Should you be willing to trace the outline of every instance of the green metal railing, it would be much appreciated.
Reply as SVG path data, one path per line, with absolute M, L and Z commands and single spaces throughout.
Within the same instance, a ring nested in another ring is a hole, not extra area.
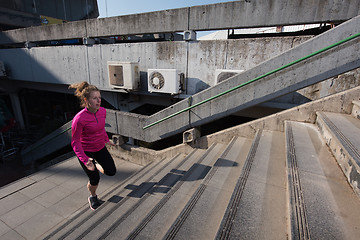
M 293 65 L 303 61 L 321 53 L 349 41 L 356 38 L 360 36 L 360 32 L 349 37 L 335 43 L 317 51 L 310 54 L 301 58 L 269 72 L 248 81 L 232 88 L 216 95 L 204 100 L 197 103 L 184 109 L 172 114 L 157 121 L 148 125 L 144 126 L 143 129 L 146 129 L 151 127 L 162 122 L 171 118 L 187 111 L 203 104 L 220 97 L 224 95 L 234 91 L 240 88 L 256 81 L 263 78 L 280 71 Z

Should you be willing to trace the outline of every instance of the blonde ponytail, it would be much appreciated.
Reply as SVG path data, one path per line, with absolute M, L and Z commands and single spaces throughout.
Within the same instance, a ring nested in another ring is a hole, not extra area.
M 84 98 L 89 99 L 90 95 L 91 92 L 94 91 L 99 91 L 99 90 L 96 86 L 92 85 L 85 81 L 83 81 L 83 82 L 71 84 L 69 87 L 69 89 L 75 89 L 75 93 L 74 94 L 80 101 L 80 106 L 82 107 L 86 107 L 86 104 Z

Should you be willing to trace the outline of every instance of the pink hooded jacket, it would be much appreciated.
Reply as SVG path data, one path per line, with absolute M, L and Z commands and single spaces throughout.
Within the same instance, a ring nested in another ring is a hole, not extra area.
M 71 144 L 74 151 L 78 158 L 85 164 L 87 163 L 89 158 L 83 151 L 96 152 L 102 149 L 109 140 L 108 136 L 105 131 L 106 108 L 100 107 L 98 111 L 95 113 L 90 112 L 86 107 L 74 116 L 72 123 L 72 135 Z

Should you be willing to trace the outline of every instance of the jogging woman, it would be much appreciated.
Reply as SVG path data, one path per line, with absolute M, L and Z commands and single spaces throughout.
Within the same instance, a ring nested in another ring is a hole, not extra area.
M 99 171 L 107 175 L 112 176 L 116 174 L 116 169 L 113 158 L 112 158 L 105 145 L 107 143 L 113 145 L 109 140 L 108 136 L 105 131 L 106 109 L 100 106 L 101 104 L 101 95 L 99 90 L 96 86 L 88 84 L 87 82 L 83 82 L 79 83 L 73 84 L 68 87 L 75 89 L 75 95 L 79 98 L 81 107 L 85 108 L 75 115 L 72 122 L 72 135 L 71 144 L 74 151 L 78 158 L 79 162 L 89 179 L 87 186 L 90 193 L 88 200 L 91 209 L 94 210 L 101 205 L 97 197 L 96 190 L 98 186 L 100 178 Z

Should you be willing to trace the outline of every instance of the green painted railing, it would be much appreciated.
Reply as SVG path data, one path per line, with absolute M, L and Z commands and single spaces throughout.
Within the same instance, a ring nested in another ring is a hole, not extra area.
M 310 54 L 301 58 L 269 72 L 248 81 L 232 88 L 216 95 L 197 103 L 184 109 L 172 114 L 157 121 L 148 125 L 144 126 L 143 129 L 146 129 L 151 127 L 162 122 L 180 114 L 185 112 L 198 106 L 203 104 L 220 97 L 224 95 L 234 91 L 240 88 L 256 81 L 263 78 L 280 71 L 293 65 L 303 61 L 323 52 L 347 42 L 360 36 L 360 32 L 349 37 L 335 43 L 317 51 Z

